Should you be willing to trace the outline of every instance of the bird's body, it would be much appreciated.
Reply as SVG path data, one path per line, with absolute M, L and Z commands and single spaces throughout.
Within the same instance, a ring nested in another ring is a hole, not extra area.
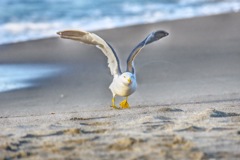
M 129 96 L 136 91 L 137 85 L 136 76 L 136 72 L 134 66 L 134 60 L 135 58 L 144 46 L 160 39 L 168 35 L 168 33 L 164 31 L 159 31 L 153 32 L 147 36 L 144 40 L 137 45 L 130 54 L 127 61 L 127 68 L 126 72 L 122 73 L 120 68 L 119 61 L 119 60 L 116 53 L 110 44 L 108 43 L 98 36 L 96 34 L 84 31 L 68 30 L 64 31 L 62 31 L 57 33 L 62 37 L 60 38 L 70 39 L 82 42 L 86 44 L 89 44 L 94 45 L 100 49 L 105 55 L 108 59 L 108 65 L 113 76 L 114 77 L 112 82 L 109 87 L 111 91 L 113 96 L 112 101 L 112 106 L 113 108 L 117 108 L 115 105 L 115 97 L 117 96 L 126 97 L 126 99 L 121 102 L 120 105 L 123 108 L 129 108 L 129 105 L 127 101 L 128 96 Z
M 130 95 L 136 91 L 137 85 L 136 79 L 135 75 L 129 72 L 126 72 L 122 74 L 122 75 L 114 77 L 112 82 L 109 88 L 111 91 L 113 95 L 114 98 L 117 94 L 117 96 L 126 97 L 130 96 Z M 123 77 L 125 76 L 126 78 Z

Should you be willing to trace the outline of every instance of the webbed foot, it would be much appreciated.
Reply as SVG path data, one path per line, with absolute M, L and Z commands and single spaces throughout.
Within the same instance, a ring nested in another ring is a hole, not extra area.
M 121 108 L 125 109 L 130 108 L 130 107 L 127 101 L 127 98 L 120 103 Z

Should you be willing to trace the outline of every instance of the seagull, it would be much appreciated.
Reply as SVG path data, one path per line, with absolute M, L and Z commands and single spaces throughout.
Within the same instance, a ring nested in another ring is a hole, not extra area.
M 123 109 L 130 108 L 129 104 L 128 103 L 128 97 L 136 91 L 137 86 L 136 75 L 136 71 L 134 65 L 134 60 L 141 50 L 147 45 L 160 39 L 169 35 L 166 31 L 160 30 L 151 33 L 133 49 L 129 56 L 127 60 L 127 67 L 126 72 L 121 72 L 119 60 L 117 55 L 112 46 L 107 42 L 97 35 L 96 34 L 85 31 L 79 30 L 63 30 L 65 31 L 60 31 L 56 33 L 62 38 L 78 41 L 85 44 L 94 45 L 101 50 L 108 60 L 108 66 L 110 69 L 111 75 L 113 76 L 113 80 L 109 87 L 112 93 L 112 103 L 111 107 L 115 109 L 120 109 L 115 104 L 115 96 L 119 96 L 127 98 L 123 100 L 120 104 L 121 108 Z

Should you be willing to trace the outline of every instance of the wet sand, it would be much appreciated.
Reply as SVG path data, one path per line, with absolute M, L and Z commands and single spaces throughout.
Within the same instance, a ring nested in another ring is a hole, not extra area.
M 239 13 L 212 16 L 135 26 L 99 31 L 95 32 L 113 45 L 122 61 L 122 71 L 125 67 L 125 61 L 132 48 L 150 32 L 157 29 L 163 29 L 170 33 L 169 37 L 146 47 L 136 59 L 136 64 L 138 83 L 138 89 L 129 99 L 131 109 L 125 110 L 115 110 L 109 107 L 111 102 L 111 92 L 107 89 L 112 79 L 107 64 L 106 59 L 99 50 L 91 46 L 82 45 L 76 42 L 54 38 L 0 46 L 1 57 L 0 61 L 1 65 L 13 65 L 20 69 L 23 65 L 37 66 L 48 68 L 58 68 L 59 72 L 50 76 L 32 78 L 25 81 L 33 83 L 33 87 L 22 88 L 0 93 L 0 159 L 12 159 L 16 158 L 39 159 L 132 159 L 239 159 L 240 139 L 240 39 L 239 31 L 240 21 Z

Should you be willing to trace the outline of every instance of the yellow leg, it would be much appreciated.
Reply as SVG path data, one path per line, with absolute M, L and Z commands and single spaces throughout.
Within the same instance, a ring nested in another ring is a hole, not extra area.
M 115 109 L 119 109 L 115 104 L 115 97 L 113 97 L 112 100 L 112 107 Z
M 130 107 L 127 101 L 128 99 L 128 97 L 126 97 L 126 99 L 121 102 L 120 105 L 123 109 L 130 108 Z

